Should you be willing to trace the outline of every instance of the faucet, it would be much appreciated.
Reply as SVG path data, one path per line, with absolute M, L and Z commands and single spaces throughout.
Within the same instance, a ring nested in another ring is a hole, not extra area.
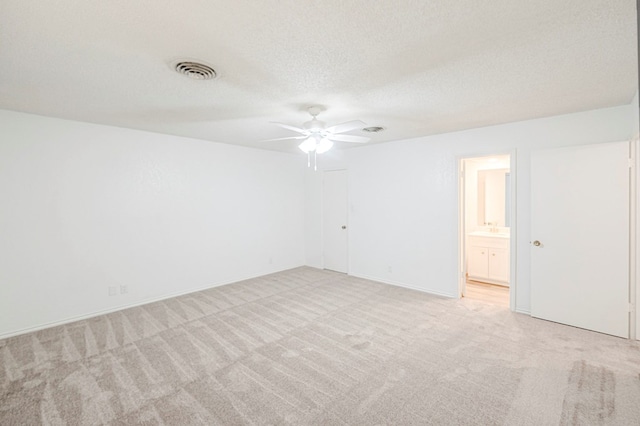
M 498 233 L 497 222 L 488 222 L 487 225 L 490 226 L 490 232 L 494 233 Z

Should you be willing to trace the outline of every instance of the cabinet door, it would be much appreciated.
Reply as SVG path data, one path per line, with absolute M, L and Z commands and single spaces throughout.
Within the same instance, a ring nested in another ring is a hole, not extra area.
M 489 273 L 488 266 L 488 249 L 485 247 L 475 246 L 471 246 L 469 250 L 468 266 L 467 271 L 469 277 L 487 278 Z
M 509 254 L 507 249 L 495 248 L 489 249 L 488 266 L 488 275 L 491 280 L 509 282 Z

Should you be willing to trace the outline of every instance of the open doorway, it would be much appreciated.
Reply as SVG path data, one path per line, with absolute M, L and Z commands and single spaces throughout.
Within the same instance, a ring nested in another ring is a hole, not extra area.
M 459 225 L 460 231 L 460 296 L 478 300 L 491 304 L 513 309 L 513 286 L 511 270 L 512 248 L 513 203 L 514 195 L 512 173 L 511 154 L 464 158 L 460 159 L 460 168 L 461 172 Z

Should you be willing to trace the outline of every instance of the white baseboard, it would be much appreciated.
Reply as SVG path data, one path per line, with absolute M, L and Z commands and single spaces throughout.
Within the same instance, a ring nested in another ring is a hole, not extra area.
M 422 288 L 421 288 L 403 283 L 388 280 L 370 276 L 358 274 L 350 274 L 349 275 L 354 277 L 361 278 L 382 283 L 404 288 L 415 290 L 424 293 L 453 299 L 457 298 L 455 294 L 445 293 Z
M 120 305 L 116 307 L 89 313 L 77 316 L 65 318 L 60 320 L 37 325 L 18 330 L 0 334 L 0 340 L 7 338 L 41 330 L 99 316 L 139 306 L 164 300 L 209 289 L 226 285 L 246 280 L 269 275 L 301 267 L 306 265 L 298 265 L 300 266 L 289 267 L 279 270 L 265 272 L 260 274 L 242 277 L 228 281 L 220 282 L 184 291 L 171 293 L 124 305 Z
M 531 316 L 531 313 L 529 309 L 520 309 L 516 307 L 515 312 L 517 313 L 524 314 L 530 316 Z

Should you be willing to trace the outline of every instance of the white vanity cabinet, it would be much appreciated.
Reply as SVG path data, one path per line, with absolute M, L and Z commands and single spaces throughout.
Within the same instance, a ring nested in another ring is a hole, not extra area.
M 505 234 L 497 234 L 493 236 L 482 233 L 486 235 L 474 235 L 473 233 L 468 235 L 468 248 L 467 271 L 468 279 L 507 286 L 509 285 L 509 236 Z

